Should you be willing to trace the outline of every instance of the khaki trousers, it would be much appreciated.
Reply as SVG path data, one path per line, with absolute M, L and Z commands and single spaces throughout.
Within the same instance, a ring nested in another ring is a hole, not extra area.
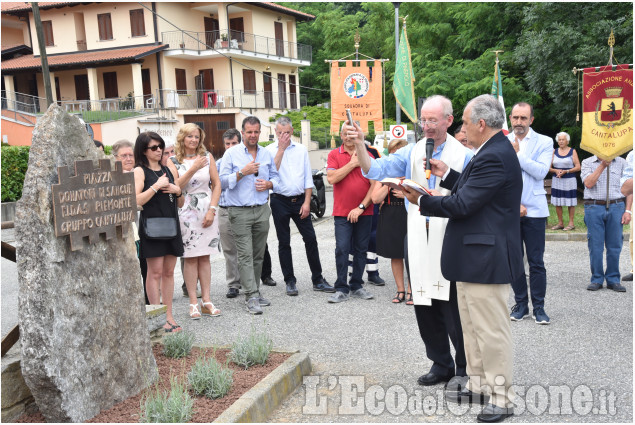
M 513 407 L 510 403 L 514 393 L 510 388 L 512 384 L 512 377 L 513 355 L 510 320 L 507 304 L 510 288 L 510 284 L 485 284 L 461 282 L 457 282 L 457 294 L 459 311 L 463 334 L 465 352 L 467 363 L 467 373 L 469 377 L 468 389 L 476 393 L 483 393 L 491 395 L 490 403 L 502 408 Z
M 226 282 L 229 288 L 241 289 L 240 278 L 238 267 L 237 253 L 234 235 L 231 229 L 231 225 L 229 219 L 229 214 L 227 208 L 219 208 L 219 214 L 218 212 L 221 246 L 225 260 L 226 266 Z
M 259 289 L 262 267 L 269 228 L 269 220 L 271 213 L 268 203 L 257 207 L 228 207 L 229 218 L 232 231 L 234 235 L 237 252 L 238 266 L 242 288 L 247 300 L 253 297 L 260 297 Z

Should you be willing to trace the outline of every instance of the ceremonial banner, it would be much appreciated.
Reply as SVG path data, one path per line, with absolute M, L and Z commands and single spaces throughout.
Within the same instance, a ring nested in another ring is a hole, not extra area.
M 382 71 L 381 62 L 375 60 L 373 68 L 368 66 L 370 61 L 359 61 L 360 67 L 352 67 L 352 61 L 346 61 L 344 67 L 340 67 L 338 62 L 332 62 L 331 67 L 331 107 L 332 111 L 331 124 L 331 133 L 335 135 L 339 134 L 341 127 L 341 123 L 347 119 L 345 110 L 350 108 L 353 119 L 359 121 L 364 132 L 368 132 L 368 121 L 373 121 L 375 132 L 383 131 L 382 114 Z
M 496 59 L 494 77 L 491 90 L 491 94 L 496 97 L 503 108 L 504 111 L 505 109 L 503 98 L 502 81 L 500 73 L 500 69 L 498 63 L 498 58 Z M 506 135 L 508 134 L 507 116 L 505 116 L 505 120 L 503 124 L 503 130 Z
M 617 65 L 614 71 L 612 66 L 608 66 L 584 69 L 583 78 L 583 119 L 581 148 L 594 154 L 601 159 L 609 161 L 616 157 L 633 149 L 633 118 L 632 114 L 633 96 L 633 69 L 628 69 L 628 65 Z
M 395 72 L 393 83 L 393 91 L 396 101 L 412 123 L 417 123 L 417 108 L 414 93 L 414 84 L 415 78 L 412 68 L 410 50 L 405 27 L 401 32 L 399 48 L 396 61 Z

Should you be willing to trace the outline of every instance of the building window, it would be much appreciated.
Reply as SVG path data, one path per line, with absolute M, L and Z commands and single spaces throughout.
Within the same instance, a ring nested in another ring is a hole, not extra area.
M 54 46 L 54 42 L 52 26 L 52 21 L 48 20 L 50 21 L 42 21 L 42 26 L 44 35 L 45 45 L 48 46 Z
M 132 37 L 145 36 L 146 34 L 145 32 L 144 13 L 143 9 L 130 10 L 131 35 Z
M 181 94 L 187 94 L 186 73 L 185 69 L 180 69 L 176 68 L 175 70 L 176 82 L 176 88 L 178 93 Z
M 98 21 L 98 25 L 99 35 L 100 40 L 112 40 L 113 38 L 112 25 L 110 12 L 105 14 L 97 14 Z
M 230 122 L 228 121 L 217 121 L 216 126 L 217 126 L 217 130 L 220 131 L 228 130 L 230 127 Z
M 244 90 L 245 94 L 256 94 L 256 88 L 255 71 L 251 70 L 243 69 L 243 82 Z

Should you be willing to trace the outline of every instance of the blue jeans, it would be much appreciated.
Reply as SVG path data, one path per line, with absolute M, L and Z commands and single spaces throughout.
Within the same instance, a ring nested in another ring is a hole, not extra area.
M 529 283 L 533 308 L 544 307 L 544 301 L 547 283 L 546 278 L 546 270 L 544 265 L 545 237 L 546 218 L 521 217 L 520 222 L 521 226 L 521 250 L 526 252 L 530 273 Z M 523 272 L 512 284 L 516 304 L 528 304 L 528 294 L 526 277 Z
M 337 279 L 334 286 L 336 290 L 345 293 L 356 290 L 362 287 L 363 280 L 362 277 L 366 262 L 366 254 L 370 237 L 372 220 L 372 216 L 360 216 L 357 223 L 350 223 L 346 217 L 335 216 L 334 219 L 335 235 L 336 243 L 335 255 L 337 275 Z M 348 257 L 350 251 L 353 253 L 353 270 L 350 282 L 350 288 L 347 282 Z
M 605 278 L 608 285 L 620 284 L 619 259 L 623 243 L 623 227 L 621 220 L 625 210 L 625 204 L 621 201 L 620 203 L 610 204 L 608 211 L 604 205 L 584 205 L 585 215 L 584 220 L 588 230 L 587 234 L 591 273 L 591 283 L 596 283 L 603 285 Z M 606 271 L 604 271 L 603 264 L 603 258 L 604 246 L 606 246 Z

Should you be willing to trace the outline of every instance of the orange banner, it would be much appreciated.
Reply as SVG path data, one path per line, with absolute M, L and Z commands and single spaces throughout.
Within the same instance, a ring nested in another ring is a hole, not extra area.
M 368 132 L 368 122 L 373 120 L 375 132 L 383 131 L 382 112 L 382 71 L 381 62 L 375 60 L 373 68 L 368 66 L 370 61 L 360 61 L 359 66 L 353 67 L 352 61 L 346 61 L 345 67 L 340 67 L 338 62 L 332 62 L 331 67 L 331 107 L 332 111 L 331 124 L 331 134 L 339 135 L 342 122 L 347 120 L 345 110 L 350 108 L 353 119 L 359 121 L 364 132 Z
M 633 149 L 633 118 L 632 114 L 633 102 L 633 70 L 627 65 L 619 65 L 615 67 L 609 66 L 584 69 L 583 80 L 584 97 L 583 108 L 583 119 L 581 148 L 594 154 L 601 159 L 609 161 L 616 157 Z

